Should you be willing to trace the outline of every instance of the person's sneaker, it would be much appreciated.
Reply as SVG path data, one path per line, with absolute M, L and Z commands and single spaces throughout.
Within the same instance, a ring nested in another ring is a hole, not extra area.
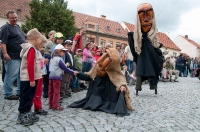
M 33 122 L 30 118 L 30 116 L 29 111 L 28 113 L 22 114 L 22 113 L 18 115 L 18 118 L 16 123 L 19 124 L 25 125 L 26 126 L 34 124 L 33 123 Z
M 20 97 L 20 94 L 16 94 L 17 97 Z
M 12 95 L 8 97 L 4 97 L 4 99 L 11 100 L 18 100 L 19 98 L 19 96 L 13 95 Z
M 43 95 L 43 98 L 48 98 L 48 95 Z
M 87 90 L 87 86 L 83 83 L 79 83 L 81 84 L 79 86 L 85 90 Z
M 38 110 L 35 110 L 34 113 L 36 114 L 43 115 L 47 115 L 48 113 L 48 112 L 42 109 Z
M 58 106 L 57 108 L 52 108 L 53 111 L 57 111 L 55 110 L 62 111 L 64 108 L 62 106 Z
M 39 121 L 39 117 L 34 113 L 33 112 L 29 112 L 30 116 L 30 120 L 31 119 L 33 123 Z

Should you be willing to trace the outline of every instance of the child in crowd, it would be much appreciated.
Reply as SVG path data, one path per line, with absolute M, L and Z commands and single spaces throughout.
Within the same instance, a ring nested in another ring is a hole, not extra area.
M 49 76 L 49 108 L 53 110 L 63 110 L 63 107 L 59 105 L 60 95 L 60 88 L 61 84 L 62 76 L 63 71 L 68 73 L 71 74 L 75 74 L 75 72 L 67 67 L 64 62 L 62 57 L 64 56 L 67 49 L 65 49 L 63 45 L 59 44 L 55 47 L 55 48 L 54 52 L 50 61 L 49 68 L 50 73 Z
M 60 90 L 61 97 L 66 98 L 71 97 L 71 90 L 69 84 L 70 86 L 70 82 L 71 76 L 68 72 L 64 72 L 64 74 L 62 76 L 63 79 L 61 85 L 61 92 Z M 70 53 L 72 46 L 72 42 L 71 40 L 67 40 L 64 42 L 64 46 L 66 50 L 66 51 L 64 55 L 64 59 L 63 57 L 65 63 L 68 68 L 73 69 L 73 57 L 71 53 Z
M 134 70 L 132 74 L 129 73 L 126 65 L 125 65 L 121 68 L 123 68 L 122 71 L 122 72 L 126 79 L 127 84 L 132 85 L 134 85 L 136 80 L 135 72 Z
M 82 49 L 77 49 L 76 54 L 74 57 L 74 67 L 76 71 L 82 71 L 82 58 L 83 52 L 82 54 Z M 84 81 L 80 80 L 75 76 L 74 80 L 73 81 L 73 87 L 75 88 L 79 88 L 74 92 L 78 92 L 82 90 L 82 89 L 86 90 L 87 88 L 87 87 L 84 83 Z
M 42 94 L 43 77 L 42 76 L 39 80 L 38 78 L 36 89 L 35 95 L 33 101 L 34 106 L 34 110 L 35 114 L 46 115 L 48 114 L 48 112 L 42 109 L 42 102 L 41 98 Z M 39 57 L 40 61 L 41 71 L 42 75 L 45 74 L 46 74 L 45 68 L 46 70 L 45 63 L 48 63 L 48 60 L 43 58 L 42 54 L 41 53 L 42 50 L 44 50 L 44 43 L 47 41 L 46 38 L 47 37 L 41 36 L 41 39 L 42 41 L 38 48 L 40 50 L 37 50 L 37 53 Z
M 80 72 L 82 69 L 82 56 L 81 58 L 82 54 L 82 49 L 77 49 L 76 54 L 74 57 L 74 68 L 75 70 Z M 74 75 L 73 82 L 73 89 L 74 87 L 73 92 L 78 92 L 83 89 L 81 88 L 79 88 L 79 79 L 75 76 Z
M 94 57 L 96 61 L 101 57 L 100 53 L 101 55 L 101 51 L 99 49 L 95 51 L 97 52 L 96 53 Z
M 41 69 L 39 58 L 39 56 L 37 53 L 37 46 L 38 48 L 41 42 L 41 33 L 36 29 L 31 29 L 27 34 L 27 39 L 28 43 L 22 44 L 21 43 L 22 50 L 20 54 L 20 56 L 22 59 L 22 60 L 20 68 L 20 76 L 21 82 L 20 86 L 21 93 L 19 103 L 19 109 L 18 107 L 19 113 L 17 121 L 17 124 L 21 124 L 26 125 L 24 126 L 30 125 L 39 120 L 39 117 L 34 114 L 31 110 L 32 104 L 33 99 L 35 95 L 37 83 L 38 79 L 42 78 Z
M 64 40 L 64 37 L 62 33 L 60 32 L 58 32 L 54 34 L 54 45 L 51 47 L 50 52 L 52 57 L 52 55 L 54 50 L 57 45 L 58 44 L 62 44 Z
M 95 65 L 96 61 L 95 56 L 95 52 L 93 51 L 91 51 L 92 57 L 92 67 Z

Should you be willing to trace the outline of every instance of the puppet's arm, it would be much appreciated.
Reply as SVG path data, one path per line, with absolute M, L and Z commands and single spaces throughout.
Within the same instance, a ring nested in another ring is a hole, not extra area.
M 80 71 L 77 75 L 78 78 L 82 80 L 89 81 L 90 81 L 91 77 L 90 79 L 90 76 L 81 72 Z

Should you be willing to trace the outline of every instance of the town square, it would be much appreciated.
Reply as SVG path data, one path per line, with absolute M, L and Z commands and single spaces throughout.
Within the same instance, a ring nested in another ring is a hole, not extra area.
M 173 1 L 139 0 L 134 1 L 126 0 L 95 1 L 91 0 L 80 1 L 76 0 L 0 0 L 0 99 L 0 132 L 102 132 L 200 132 L 200 126 L 199 94 L 200 90 L 200 54 L 199 21 L 196 16 L 200 11 L 200 2 L 196 0 L 192 1 L 182 0 Z M 187 8 L 182 7 L 187 4 Z

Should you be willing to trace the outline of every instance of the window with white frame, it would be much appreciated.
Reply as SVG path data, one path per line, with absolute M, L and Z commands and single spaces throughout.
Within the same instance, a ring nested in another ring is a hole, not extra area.
M 101 47 L 104 47 L 105 46 L 105 42 L 107 42 L 103 39 L 101 39 L 100 44 Z
M 177 55 L 177 53 L 175 52 L 173 52 L 173 56 L 176 57 Z
M 95 38 L 89 37 L 87 37 L 87 41 L 90 42 L 95 42 Z
M 95 25 L 92 24 L 88 24 L 88 28 L 95 29 Z
M 109 43 L 111 46 L 112 48 L 113 46 L 113 41 L 109 41 Z

